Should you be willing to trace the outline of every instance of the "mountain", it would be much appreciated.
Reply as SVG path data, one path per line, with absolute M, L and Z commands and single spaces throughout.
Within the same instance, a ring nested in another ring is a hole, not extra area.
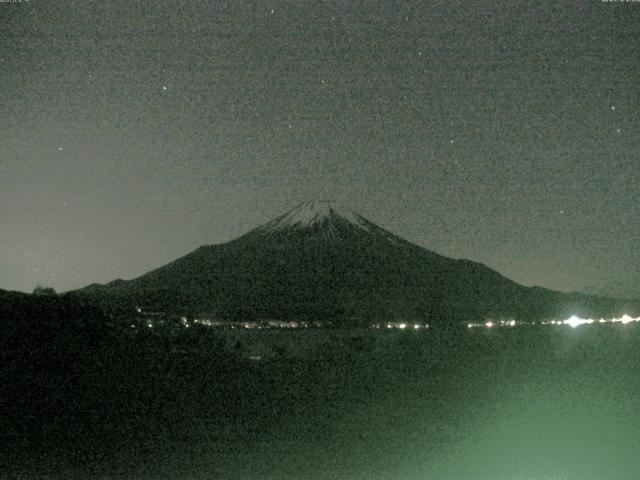
M 571 315 L 594 316 L 619 314 L 629 306 L 618 300 L 579 294 L 565 294 L 537 287 L 525 287 L 476 262 L 447 258 L 411 243 L 385 230 L 352 211 L 323 200 L 305 203 L 234 240 L 223 244 L 203 246 L 183 257 L 133 280 L 117 280 L 105 285 L 93 285 L 72 293 L 85 301 L 99 303 L 105 307 L 131 309 L 136 305 L 166 312 L 204 314 L 230 319 L 276 318 L 287 319 L 330 320 L 337 324 L 369 323 L 378 320 L 419 320 L 434 324 L 490 318 L 528 319 L 565 318 Z

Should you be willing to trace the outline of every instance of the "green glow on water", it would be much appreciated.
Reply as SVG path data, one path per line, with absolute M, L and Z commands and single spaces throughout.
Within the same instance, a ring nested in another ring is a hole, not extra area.
M 215 377 L 188 377 L 191 366 L 174 379 L 189 393 L 176 395 L 180 402 L 162 399 L 163 390 L 153 380 L 148 387 L 158 389 L 157 404 L 148 406 L 158 424 L 150 430 L 155 434 L 119 451 L 118 456 L 104 457 L 90 478 L 270 480 L 292 479 L 393 480 L 636 480 L 640 471 L 640 327 L 614 324 L 590 328 L 510 328 L 470 329 L 453 336 L 432 331 L 332 332 L 321 331 L 237 332 L 249 352 L 252 342 L 271 342 L 286 353 L 283 357 L 268 361 L 245 361 L 219 385 Z M 66 463 L 65 478 L 87 478 L 87 463 Z M 191 402 L 184 417 L 182 402 Z
M 597 332 L 584 330 L 523 333 L 494 331 L 452 340 L 425 336 L 398 340 L 376 354 L 328 360 L 311 383 L 303 374 L 281 377 L 291 393 L 282 400 L 291 403 L 286 415 L 259 434 L 260 440 L 242 450 L 242 455 L 229 455 L 224 468 L 233 478 L 378 479 L 506 480 L 563 479 L 567 480 L 636 479 L 640 468 L 640 399 L 640 366 L 637 361 L 638 332 L 604 327 Z M 298 402 L 306 388 L 308 404 Z

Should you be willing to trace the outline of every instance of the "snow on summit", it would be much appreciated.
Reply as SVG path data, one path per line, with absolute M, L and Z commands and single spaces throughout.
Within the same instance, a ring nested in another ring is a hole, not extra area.
M 306 228 L 322 222 L 334 220 L 338 218 L 360 229 L 369 230 L 369 224 L 365 219 L 349 209 L 338 206 L 333 203 L 326 201 L 309 201 L 301 204 L 287 213 L 266 224 L 261 229 L 272 232 L 281 230 Z

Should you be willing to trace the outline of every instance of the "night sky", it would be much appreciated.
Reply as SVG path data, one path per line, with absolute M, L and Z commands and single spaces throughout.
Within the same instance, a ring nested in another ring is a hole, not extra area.
M 329 199 L 350 208 L 400 236 L 443 255 L 480 261 L 522 284 L 640 298 L 640 2 L 562 1 L 275 1 L 25 1 L 0 4 L 0 288 L 30 291 L 39 283 L 63 291 L 113 279 L 135 277 L 204 245 L 226 242 L 309 199 Z

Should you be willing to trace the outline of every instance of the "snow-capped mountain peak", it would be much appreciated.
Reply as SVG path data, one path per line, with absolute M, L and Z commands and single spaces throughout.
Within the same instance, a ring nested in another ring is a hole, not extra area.
M 370 223 L 362 217 L 349 209 L 339 206 L 334 203 L 327 201 L 313 200 L 315 201 L 304 202 L 288 212 L 259 228 L 265 232 L 273 232 L 294 229 L 303 229 L 327 222 L 330 223 L 336 221 L 346 222 L 351 226 L 362 230 L 369 231 L 371 227 Z

